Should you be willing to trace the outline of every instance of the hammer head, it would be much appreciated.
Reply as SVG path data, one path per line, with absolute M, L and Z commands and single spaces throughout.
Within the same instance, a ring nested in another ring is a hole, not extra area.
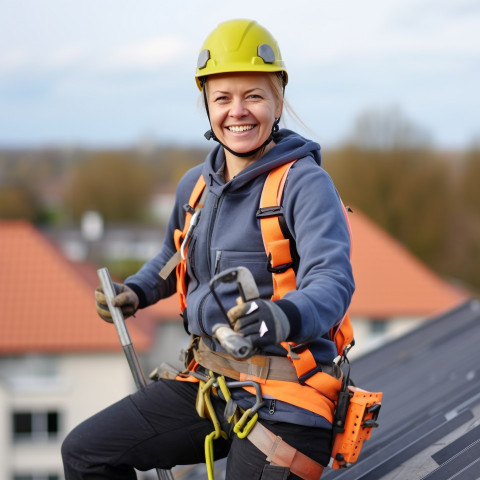
M 222 283 L 231 283 L 236 282 L 239 291 L 243 301 L 249 301 L 259 297 L 259 292 L 256 283 L 252 274 L 246 267 L 241 266 L 228 269 L 214 276 L 210 282 L 211 287 L 214 288 L 214 286 L 217 282 Z

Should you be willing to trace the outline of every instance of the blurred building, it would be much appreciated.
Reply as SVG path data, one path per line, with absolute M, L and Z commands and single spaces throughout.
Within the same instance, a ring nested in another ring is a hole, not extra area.
M 7 480 L 59 480 L 64 477 L 59 448 L 65 434 L 81 421 L 134 390 L 132 378 L 113 326 L 99 320 L 94 306 L 91 269 L 86 272 L 66 259 L 45 237 L 28 223 L 20 221 L 4 222 L 0 223 L 0 302 L 1 306 L 0 368 L 0 478 Z M 143 353 L 151 347 L 150 335 L 131 325 L 131 335 L 138 350 Z
M 399 242 L 384 231 L 359 211 L 355 209 L 349 216 L 352 233 L 352 264 L 356 284 L 356 288 L 349 311 L 354 325 L 356 344 L 351 354 L 352 358 L 376 348 L 387 341 L 394 339 L 419 326 L 429 319 L 455 307 L 469 298 L 472 294 L 462 287 L 448 282 L 431 270 L 414 256 Z
M 352 261 L 356 285 L 356 289 L 349 312 L 355 327 L 356 346 L 351 353 L 352 358 L 370 350 L 417 327 L 426 320 L 457 305 L 470 296 L 466 290 L 443 279 L 412 255 L 407 249 L 358 210 L 349 214 L 352 233 Z M 154 256 L 161 248 L 164 232 L 153 227 L 137 229 L 116 226 L 107 228 L 101 236 L 93 241 L 87 240 L 81 229 L 73 230 L 51 231 L 47 234 L 58 243 L 66 256 L 74 260 L 106 258 L 113 260 L 128 258 L 145 261 Z M 176 333 L 177 338 L 183 335 L 183 328 L 178 324 L 179 314 L 176 300 L 171 298 L 152 308 L 154 316 L 161 319 L 162 328 Z M 179 342 L 175 342 L 173 347 L 168 343 L 164 351 L 172 352 Z M 162 332 L 160 339 L 165 337 Z
M 94 266 L 69 260 L 64 252 L 31 225 L 21 221 L 0 221 L 0 303 L 2 307 L 0 346 L 0 452 L 0 478 L 7 480 L 59 480 L 63 478 L 59 446 L 66 433 L 82 420 L 134 390 L 133 381 L 113 326 L 99 320 L 94 307 L 93 290 L 98 283 Z M 357 285 L 350 312 L 354 325 L 357 345 L 352 353 L 359 355 L 418 326 L 441 311 L 449 310 L 464 301 L 468 295 L 452 286 L 429 270 L 399 244 L 360 213 L 350 214 L 353 237 L 352 261 Z M 129 330 L 146 373 L 165 360 L 180 367 L 179 351 L 189 343 L 179 315 L 177 300 L 174 296 L 138 313 L 136 319 L 129 321 Z M 141 232 L 132 237 L 127 231 L 124 236 L 115 234 L 116 239 L 124 238 L 124 251 L 143 251 L 134 243 L 143 241 Z M 80 234 L 70 233 L 77 242 L 87 241 Z M 110 238 L 106 231 L 102 238 Z

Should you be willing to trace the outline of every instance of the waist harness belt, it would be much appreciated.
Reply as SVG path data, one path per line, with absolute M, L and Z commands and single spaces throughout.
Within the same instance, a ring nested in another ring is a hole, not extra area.
M 316 365 L 316 373 L 311 378 L 315 377 L 316 387 L 312 387 L 305 383 L 300 383 L 296 369 L 288 357 L 254 356 L 246 360 L 238 361 L 226 354 L 211 351 L 201 339 L 193 351 L 194 361 L 189 367 L 189 371 L 195 371 L 198 365 L 217 373 L 242 382 L 255 382 L 261 385 L 262 394 L 284 401 L 296 406 L 307 409 L 325 417 L 332 423 L 334 406 L 342 386 L 342 370 L 336 365 Z M 247 385 L 243 387 L 252 394 L 256 394 L 255 388 Z

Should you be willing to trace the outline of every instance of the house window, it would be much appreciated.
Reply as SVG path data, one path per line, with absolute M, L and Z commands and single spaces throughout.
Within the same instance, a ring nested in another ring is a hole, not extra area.
M 386 334 L 387 333 L 387 329 L 388 323 L 386 320 L 382 319 L 383 320 L 372 320 L 370 323 L 370 334 L 374 336 L 382 336 Z
M 44 412 L 14 412 L 12 422 L 13 432 L 13 439 L 16 441 L 42 441 L 56 438 L 59 432 L 59 416 L 58 412 L 52 411 L 48 411 Z
M 23 474 L 19 475 L 15 474 L 13 477 L 13 480 L 60 480 L 60 476 L 55 474 L 33 474 L 31 475 L 27 474 Z

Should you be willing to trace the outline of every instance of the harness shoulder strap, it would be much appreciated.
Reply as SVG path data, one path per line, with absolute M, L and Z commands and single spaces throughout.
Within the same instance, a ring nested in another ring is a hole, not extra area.
M 260 204 L 260 208 L 257 213 L 257 218 L 259 218 L 265 250 L 268 257 L 268 270 L 272 273 L 273 283 L 273 292 L 272 300 L 277 300 L 281 298 L 289 291 L 296 289 L 296 277 L 293 268 L 293 261 L 290 246 L 290 239 L 283 234 L 279 217 L 283 215 L 283 210 L 281 206 L 281 201 L 284 187 L 289 170 L 296 160 L 278 167 L 270 172 L 265 182 L 262 193 Z
M 176 229 L 174 233 L 174 243 L 177 250 L 158 274 L 165 280 L 176 267 L 177 270 L 177 292 L 179 299 L 182 313 L 186 307 L 186 252 L 192 231 L 195 226 L 202 207 L 207 190 L 205 180 L 201 174 L 193 189 L 188 202 L 184 207 L 186 213 L 183 230 Z
M 280 219 L 283 215 L 282 200 L 283 192 L 289 171 L 296 160 L 278 167 L 270 172 L 264 184 L 260 204 L 260 208 L 257 213 L 260 223 L 264 245 L 268 258 L 268 270 L 272 273 L 273 293 L 271 300 L 279 300 L 288 292 L 296 289 L 296 276 L 293 267 L 293 261 L 291 249 L 291 241 L 282 229 Z M 335 342 L 338 354 L 342 355 L 347 347 L 353 343 L 353 327 L 352 327 L 348 314 L 330 330 L 330 339 Z M 286 344 L 282 345 L 287 349 L 300 378 L 316 367 L 313 356 L 309 355 L 307 349 L 299 355 L 295 354 L 291 356 L 291 345 Z M 342 204 L 349 231 L 351 235 L 347 213 Z

